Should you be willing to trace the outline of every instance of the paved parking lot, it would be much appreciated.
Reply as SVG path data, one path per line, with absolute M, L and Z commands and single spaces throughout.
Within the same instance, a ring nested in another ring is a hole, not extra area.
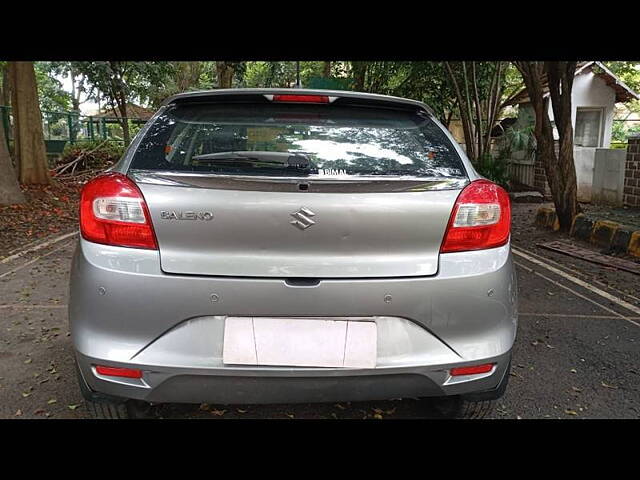
M 518 206 L 514 222 L 519 214 L 525 218 L 515 229 L 513 246 L 519 275 L 520 321 L 507 394 L 499 402 L 492 418 L 640 418 L 640 279 L 636 276 L 543 250 L 534 244 L 549 233 L 535 231 L 527 222 L 530 206 Z M 0 264 L 0 418 L 87 418 L 76 383 L 66 316 L 68 273 L 76 238 L 71 237 Z M 194 405 L 168 405 L 154 408 L 152 415 L 165 418 L 428 418 L 437 416 L 427 403 L 410 399 L 382 402 L 254 406 Z

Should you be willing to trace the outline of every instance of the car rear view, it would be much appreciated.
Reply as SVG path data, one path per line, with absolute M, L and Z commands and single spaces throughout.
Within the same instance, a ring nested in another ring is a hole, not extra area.
M 478 176 L 460 148 L 423 103 L 380 95 L 295 89 L 239 89 L 181 94 L 170 98 L 135 138 L 125 155 L 113 169 L 88 183 L 82 191 L 80 219 L 82 236 L 75 254 L 71 279 L 70 321 L 80 385 L 91 411 L 98 416 L 127 417 L 145 403 L 253 404 L 373 400 L 408 397 L 438 397 L 452 414 L 481 417 L 505 390 L 517 322 L 515 273 L 510 254 L 510 203 L 505 190 Z

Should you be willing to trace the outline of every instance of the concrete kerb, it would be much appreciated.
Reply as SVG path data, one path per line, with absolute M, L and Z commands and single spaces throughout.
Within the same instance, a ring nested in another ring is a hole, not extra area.
M 616 222 L 590 217 L 581 213 L 576 216 L 570 230 L 570 235 L 577 238 L 614 252 L 621 253 L 625 253 L 640 258 L 640 231 L 633 228 Z M 559 225 L 555 209 L 551 207 L 541 207 L 537 210 L 534 222 L 536 226 L 551 229 L 555 231 L 559 230 Z

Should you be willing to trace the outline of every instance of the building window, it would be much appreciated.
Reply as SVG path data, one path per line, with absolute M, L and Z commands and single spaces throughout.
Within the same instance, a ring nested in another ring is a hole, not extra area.
M 590 147 L 602 147 L 602 121 L 603 113 L 602 109 L 577 108 L 574 142 L 575 146 Z

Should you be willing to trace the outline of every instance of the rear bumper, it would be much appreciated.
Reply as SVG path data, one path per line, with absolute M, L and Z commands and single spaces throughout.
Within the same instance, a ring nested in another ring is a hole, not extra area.
M 104 363 L 101 359 L 94 359 L 78 354 L 77 360 L 85 382 L 90 389 L 108 397 L 143 400 L 154 403 L 264 404 L 383 400 L 396 398 L 437 397 L 451 395 L 473 395 L 482 394 L 490 398 L 498 398 L 502 392 L 497 392 L 502 381 L 506 381 L 511 356 L 511 352 L 490 360 L 497 364 L 490 374 L 472 375 L 460 382 L 447 384 L 447 380 L 451 380 L 447 373 L 451 365 L 386 369 L 340 371 L 327 369 L 320 371 L 293 369 L 278 372 L 246 369 L 206 369 L 136 366 L 144 369 L 144 381 L 126 380 L 106 380 L 95 374 L 92 365 Z
M 72 338 L 82 376 L 91 390 L 112 396 L 157 402 L 262 403 L 318 402 L 471 394 L 495 389 L 505 376 L 517 328 L 516 281 L 508 246 L 490 250 L 442 255 L 436 276 L 398 279 L 324 280 L 314 287 L 291 287 L 283 280 L 166 275 L 160 270 L 158 252 L 96 245 L 81 240 L 74 258 L 71 280 L 70 319 Z M 378 322 L 378 361 L 375 369 L 244 367 L 223 365 L 221 355 L 224 318 L 228 316 L 365 317 Z M 142 380 L 100 377 L 92 367 L 97 364 L 137 368 L 145 372 Z M 494 370 L 486 374 L 452 378 L 447 371 L 454 366 L 495 362 Z

